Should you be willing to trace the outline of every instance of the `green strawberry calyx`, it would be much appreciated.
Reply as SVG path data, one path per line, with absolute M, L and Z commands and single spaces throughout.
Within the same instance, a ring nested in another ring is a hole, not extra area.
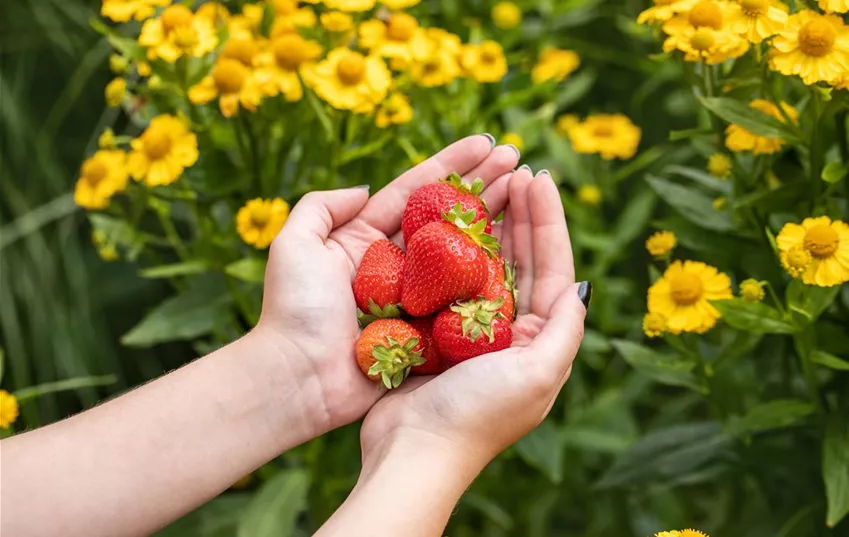
M 474 343 L 482 334 L 487 336 L 489 343 L 493 343 L 495 338 L 492 327 L 493 319 L 500 318 L 506 318 L 499 310 L 503 304 L 504 300 L 500 298 L 491 301 L 481 298 L 464 301 L 459 301 L 450 307 L 450 310 L 460 315 L 463 336 L 468 338 L 470 342 Z
M 514 318 L 515 316 L 515 305 L 518 304 L 518 294 L 519 292 L 515 282 L 516 262 L 510 262 L 506 259 L 503 259 L 505 275 L 504 286 L 512 295 L 514 307 Z
M 495 237 L 484 232 L 487 222 L 486 218 L 474 222 L 477 212 L 473 209 L 465 211 L 460 203 L 456 203 L 451 210 L 443 214 L 444 220 L 455 225 L 458 229 L 469 237 L 491 257 L 502 247 Z
M 388 389 L 397 388 L 408 376 L 412 367 L 424 364 L 425 360 L 420 351 L 413 350 L 419 345 L 419 338 L 413 337 L 406 341 L 403 345 L 393 338 L 386 336 L 386 345 L 375 345 L 372 350 L 372 355 L 376 362 L 369 368 L 368 375 L 380 375 L 382 382 Z
M 387 304 L 382 308 L 371 299 L 369 299 L 369 309 L 368 313 L 364 312 L 358 308 L 357 311 L 357 319 L 360 326 L 364 328 L 373 321 L 380 319 L 401 318 L 401 313 L 400 304 Z
M 483 180 L 481 178 L 477 178 L 470 184 L 464 182 L 459 174 L 453 172 L 446 178 L 442 182 L 452 185 L 463 192 L 472 194 L 478 196 L 482 193 L 484 186 Z

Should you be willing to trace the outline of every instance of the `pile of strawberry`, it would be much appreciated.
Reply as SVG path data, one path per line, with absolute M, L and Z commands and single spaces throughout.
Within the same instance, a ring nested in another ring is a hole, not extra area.
M 398 387 L 409 374 L 420 375 L 438 374 L 465 360 L 509 347 L 512 341 L 512 325 L 515 315 L 514 269 L 497 253 L 501 246 L 491 234 L 492 218 L 480 195 L 484 183 L 478 178 L 469 186 L 455 173 L 439 183 L 426 185 L 413 192 L 406 205 L 402 220 L 402 231 L 406 252 L 387 239 L 376 241 L 366 251 L 354 277 L 353 290 L 358 307 L 358 319 L 364 328 L 356 346 L 356 357 L 359 367 L 370 379 L 382 382 L 388 388 Z

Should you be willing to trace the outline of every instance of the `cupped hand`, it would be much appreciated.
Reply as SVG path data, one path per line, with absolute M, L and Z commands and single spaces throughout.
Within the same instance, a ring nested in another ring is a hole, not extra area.
M 572 253 L 563 209 L 557 188 L 547 171 L 533 177 L 530 169 L 523 166 L 509 180 L 509 202 L 504 221 L 493 230 L 502 241 L 504 258 L 516 260 L 519 291 L 513 343 L 510 349 L 468 360 L 435 377 L 413 377 L 381 399 L 368 414 L 361 431 L 364 461 L 368 463 L 370 456 L 378 459 L 395 440 L 407 446 L 440 444 L 463 455 L 472 464 L 484 465 L 497 454 L 536 427 L 549 412 L 557 395 L 571 373 L 571 366 L 582 339 L 586 309 L 579 295 L 580 285 L 575 283 Z
M 515 150 L 505 146 L 493 147 L 488 136 L 477 135 L 460 140 L 402 175 L 369 199 L 368 189 L 358 188 L 308 193 L 293 209 L 287 223 L 272 244 L 266 274 L 262 316 L 254 332 L 280 350 L 281 354 L 294 355 L 307 366 L 307 373 L 299 376 L 299 388 L 312 402 L 317 415 L 310 417 L 316 435 L 360 418 L 383 395 L 384 389 L 364 377 L 354 361 L 354 347 L 358 332 L 355 302 L 351 287 L 354 273 L 365 251 L 372 242 L 387 237 L 400 244 L 400 223 L 408 195 L 421 186 L 440 179 L 455 171 L 470 180 L 480 176 L 488 186 L 482 196 L 495 208 L 504 207 L 507 197 L 507 179 L 519 160 Z

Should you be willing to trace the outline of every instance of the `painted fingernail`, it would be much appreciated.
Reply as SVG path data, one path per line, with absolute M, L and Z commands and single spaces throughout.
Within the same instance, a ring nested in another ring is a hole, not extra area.
M 584 281 L 580 283 L 578 289 L 578 295 L 581 301 L 584 305 L 586 309 L 588 309 L 591 301 L 592 293 L 592 283 L 588 281 Z
M 537 176 L 547 175 L 547 176 L 551 177 L 551 176 L 550 172 L 546 169 L 541 169 L 537 174 Z
M 491 134 L 487 133 L 482 133 L 482 136 L 486 137 L 489 140 L 492 147 L 495 147 L 496 143 L 496 139 Z
M 510 148 L 516 152 L 517 158 L 519 158 L 521 157 L 521 153 L 517 147 L 515 145 L 511 144 L 505 144 L 505 146 Z
M 520 166 L 517 171 L 519 171 L 526 170 L 530 172 L 531 170 L 530 166 L 528 164 L 524 164 Z

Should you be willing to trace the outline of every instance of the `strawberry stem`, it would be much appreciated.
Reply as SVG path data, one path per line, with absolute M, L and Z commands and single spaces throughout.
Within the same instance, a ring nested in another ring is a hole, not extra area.
M 472 209 L 465 211 L 460 203 L 456 203 L 451 210 L 443 214 L 444 220 L 455 225 L 461 231 L 467 235 L 491 257 L 502 247 L 496 238 L 484 231 L 487 224 L 486 217 L 475 222 L 477 215 L 476 210 Z
M 422 365 L 425 361 L 420 352 L 413 350 L 419 345 L 419 339 L 415 337 L 410 338 L 407 342 L 402 345 L 392 337 L 386 336 L 386 345 L 375 345 L 372 350 L 372 356 L 377 361 L 369 368 L 368 375 L 380 375 L 382 382 L 388 389 L 397 388 L 408 376 L 412 367 Z

